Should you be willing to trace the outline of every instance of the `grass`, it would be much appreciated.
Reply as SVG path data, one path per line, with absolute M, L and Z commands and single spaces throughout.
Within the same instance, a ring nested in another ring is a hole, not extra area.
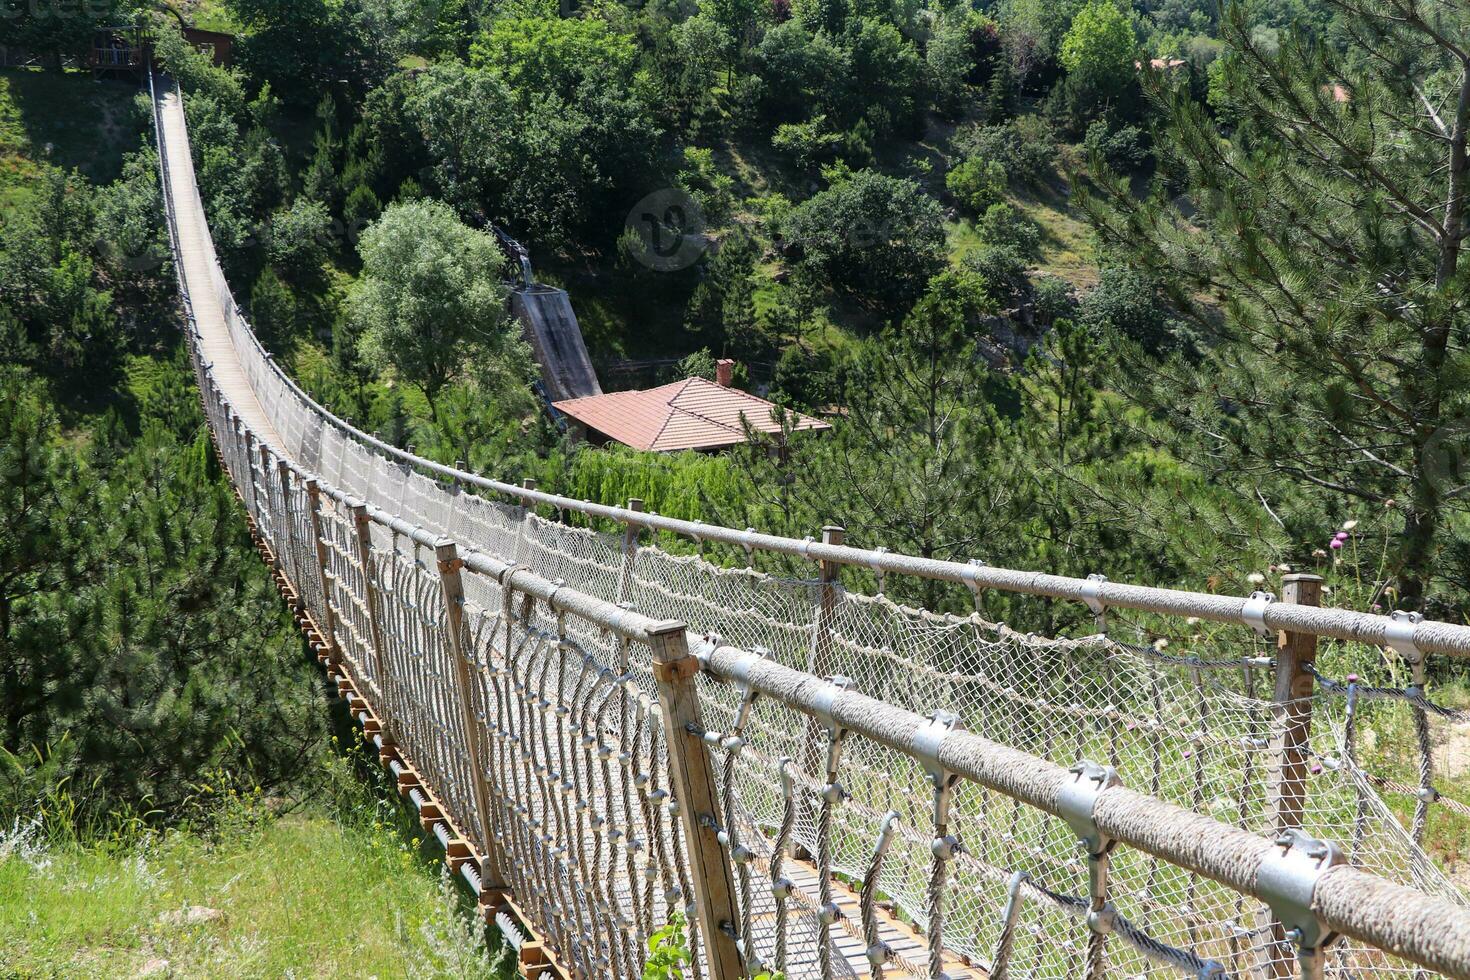
M 467 892 L 442 877 L 440 858 L 410 826 L 387 783 L 367 784 L 340 755 L 326 762 L 319 798 L 333 801 L 316 809 L 284 813 L 281 803 L 214 789 L 215 801 L 203 821 L 157 832 L 114 821 L 112 830 L 75 831 L 63 808 L 41 804 L 46 820 L 0 826 L 0 977 L 172 976 L 209 977 L 402 976 L 500 977 L 506 968 L 475 926 Z
M 147 119 L 134 105 L 138 87 L 122 81 L 95 81 L 88 72 L 13 69 L 0 71 L 0 205 L 13 203 L 28 192 L 26 187 L 40 174 L 43 163 L 78 169 L 94 183 L 107 183 L 120 175 L 124 153 L 137 147 Z

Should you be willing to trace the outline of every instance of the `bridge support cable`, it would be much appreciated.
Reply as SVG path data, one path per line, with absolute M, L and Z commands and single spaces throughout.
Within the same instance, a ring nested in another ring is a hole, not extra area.
M 1218 791 L 1239 784 L 1239 752 L 1254 752 L 1260 705 L 1206 682 L 1204 658 L 1187 666 L 1188 684 L 1106 635 L 1079 639 L 1027 637 L 977 618 L 946 618 L 844 591 L 836 574 L 823 574 L 822 599 L 751 569 L 731 570 L 637 546 L 637 529 L 652 529 L 810 560 L 1085 601 L 1090 608 L 1147 610 L 1455 654 L 1470 652 L 1470 630 L 1430 623 L 939 562 L 719 528 L 508 487 L 385 448 L 320 411 L 260 351 L 219 276 L 191 171 L 181 108 L 174 92 L 154 96 L 164 194 L 194 369 L 215 445 L 278 584 L 353 713 L 459 875 L 530 929 L 555 968 L 567 976 L 639 977 L 652 934 L 675 912 L 689 912 L 693 972 L 722 980 L 773 961 L 793 977 L 869 975 L 876 955 L 886 976 L 982 976 L 992 954 L 1013 977 L 1218 975 L 1280 953 L 1328 976 L 1413 975 L 1424 969 L 1470 980 L 1470 911 L 1417 863 L 1412 887 L 1336 859 L 1322 837 L 1267 837 L 1248 828 L 1247 806 Z M 1103 778 L 1081 799 L 1077 772 L 1050 756 L 1096 750 L 1146 793 Z M 623 521 L 619 542 L 536 516 L 534 506 Z M 1005 732 L 1009 745 L 924 713 L 958 691 L 965 724 Z M 516 513 L 474 494 L 445 494 L 424 472 L 512 496 Z M 728 642 L 663 611 L 686 610 L 771 646 Z M 1415 854 L 1373 810 L 1362 839 Z M 806 732 L 826 733 L 827 759 L 812 759 Z M 871 828 L 892 811 L 886 843 L 874 853 Z M 1174 711 L 1209 698 L 1210 720 Z M 896 634 L 934 644 L 919 656 L 901 646 Z M 840 682 L 836 667 L 864 672 L 861 685 Z M 820 638 L 824 671 L 805 662 Z M 1260 928 L 1268 908 L 1286 929 Z M 1301 823 L 1325 819 L 1307 805 Z

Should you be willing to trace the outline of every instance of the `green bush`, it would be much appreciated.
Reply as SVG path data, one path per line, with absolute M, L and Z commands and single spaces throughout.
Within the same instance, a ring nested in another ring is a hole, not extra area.
M 997 161 L 1005 171 L 1034 186 L 1042 184 L 1054 170 L 1056 155 L 1056 135 L 1050 124 L 1040 117 L 1032 115 L 1018 118 L 1004 124 L 984 125 L 977 124 L 961 129 L 955 136 L 954 145 L 963 157 Z
M 843 136 L 828 129 L 825 115 L 818 115 L 804 123 L 779 125 L 771 141 L 774 149 L 791 155 L 802 168 L 812 168 L 824 161 L 833 160 L 845 142 Z
M 795 207 L 786 224 L 786 235 L 801 249 L 803 270 L 836 291 L 892 313 L 920 297 L 929 279 L 945 265 L 945 239 L 941 208 L 914 182 L 864 170 Z
M 1008 249 L 1024 260 L 1035 261 L 1040 258 L 1040 244 L 1041 230 L 1036 223 L 1008 203 L 997 203 L 988 207 L 977 224 L 978 234 L 987 245 Z
M 966 210 L 976 215 L 983 214 L 991 205 L 1001 202 L 1007 183 L 1006 169 L 997 161 L 971 157 L 952 168 L 946 176 L 946 186 L 949 191 Z

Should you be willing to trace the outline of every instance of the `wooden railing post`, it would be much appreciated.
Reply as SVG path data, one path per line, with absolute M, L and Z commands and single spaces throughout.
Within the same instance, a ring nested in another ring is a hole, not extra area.
M 524 564 L 529 519 L 534 510 L 530 502 L 522 501 L 520 507 L 520 519 L 518 523 L 513 560 L 517 563 Z M 525 478 L 522 484 L 523 488 L 532 491 L 537 490 L 537 481 L 532 478 Z
M 616 598 L 616 602 L 620 604 L 626 602 L 631 589 L 634 569 L 638 548 L 640 527 L 629 522 L 625 529 L 622 548 L 623 552 Z M 627 505 L 628 509 L 637 512 L 643 512 L 645 504 L 641 498 L 629 498 Z
M 496 852 L 490 819 L 490 791 L 486 777 L 487 758 L 484 751 L 481 724 L 474 710 L 473 681 L 467 657 L 473 653 L 468 647 L 464 625 L 464 590 L 462 576 L 463 561 L 458 558 L 456 544 L 446 539 L 436 542 L 436 555 L 446 613 L 446 624 L 461 724 L 465 738 L 465 748 L 470 764 L 470 785 L 481 834 L 481 860 L 482 904 L 493 906 L 504 901 L 506 886 Z
M 247 503 L 252 519 L 256 522 L 258 531 L 260 509 L 257 491 L 257 486 L 254 474 L 255 440 L 253 431 L 242 425 L 244 440 L 243 467 L 243 475 L 245 479 L 248 496 Z
M 355 532 L 356 548 L 364 585 L 364 603 L 367 607 L 374 668 L 373 673 L 373 683 L 380 691 L 387 692 L 384 649 L 381 630 L 378 589 L 375 579 L 371 537 L 370 521 L 365 504 L 359 502 L 351 505 L 350 510 Z M 379 705 L 380 714 L 387 715 L 386 705 Z
M 1314 664 L 1318 646 L 1316 634 L 1281 632 L 1278 636 L 1273 703 L 1273 740 L 1271 749 L 1275 765 L 1268 792 L 1272 830 L 1277 833 L 1300 828 L 1306 796 L 1308 746 L 1311 730 L 1314 681 L 1310 668 Z M 1323 579 L 1317 575 L 1294 574 L 1283 577 L 1283 602 L 1311 606 L 1319 606 Z
M 304 558 L 304 550 L 297 541 L 298 529 L 292 498 L 291 487 L 292 474 L 289 463 L 283 458 L 277 461 L 277 474 L 282 502 L 281 520 L 285 522 L 285 532 L 283 536 L 291 565 L 288 575 L 294 575 L 295 580 L 291 582 L 295 597 L 295 611 L 299 614 L 305 610 L 305 585 L 303 578 L 302 562 Z
M 323 599 L 323 622 L 319 624 L 326 634 L 323 639 L 327 646 L 326 653 L 330 663 L 336 664 L 341 658 L 337 637 L 336 619 L 331 588 L 333 577 L 330 571 L 328 548 L 323 532 L 320 512 L 321 492 L 317 478 L 308 478 L 305 484 L 308 496 L 309 517 L 312 531 L 318 576 Z
M 711 980 L 734 980 L 745 975 L 734 937 L 737 920 L 729 855 L 717 838 L 721 812 L 713 769 L 705 743 L 696 680 L 700 661 L 689 653 L 685 623 L 667 622 L 650 629 L 649 640 L 666 742 L 670 781 L 677 804 L 688 855 L 698 925 L 707 953 Z
M 840 563 L 825 561 L 820 561 L 820 581 L 816 605 L 809 665 L 809 672 L 824 678 L 834 673 L 836 665 L 832 645 L 832 623 L 837 605 L 839 589 Z M 845 541 L 845 528 L 829 524 L 822 529 L 822 544 L 841 546 Z
M 1311 731 L 1314 678 L 1310 668 L 1314 664 L 1318 646 L 1317 634 L 1280 631 L 1278 635 L 1272 714 L 1271 758 L 1274 764 L 1268 784 L 1269 825 L 1275 835 L 1301 828 L 1307 793 L 1309 743 Z M 1323 577 L 1309 574 L 1291 574 L 1283 577 L 1282 602 L 1316 607 L 1320 604 Z M 1268 956 L 1267 977 L 1288 978 L 1298 975 L 1294 958 L 1273 954 Z M 1280 950 L 1288 942 L 1284 926 L 1278 921 L 1272 923 L 1273 944 L 1267 949 Z
M 808 662 L 808 672 L 823 678 L 837 674 L 837 661 L 832 642 L 833 621 L 838 602 L 840 563 L 820 561 L 819 583 L 815 603 L 812 633 Z M 818 777 L 825 771 L 823 759 L 826 743 L 825 728 L 816 718 L 807 717 L 799 761 L 802 772 Z M 845 543 L 845 528 L 829 524 L 822 529 L 822 544 L 841 545 Z M 813 793 L 803 793 L 803 806 L 809 819 L 814 821 L 820 801 Z

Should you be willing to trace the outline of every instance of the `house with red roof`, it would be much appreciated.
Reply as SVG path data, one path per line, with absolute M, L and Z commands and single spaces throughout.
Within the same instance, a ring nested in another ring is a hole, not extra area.
M 618 442 L 639 450 L 659 452 L 686 450 L 714 451 L 747 442 L 746 425 L 755 432 L 777 433 L 782 427 L 772 414 L 779 406 L 732 386 L 734 361 L 718 361 L 716 381 L 693 377 L 647 390 L 614 392 L 554 402 L 552 407 L 586 427 L 589 440 L 595 443 Z M 816 431 L 831 429 L 828 423 L 793 412 L 795 430 Z

